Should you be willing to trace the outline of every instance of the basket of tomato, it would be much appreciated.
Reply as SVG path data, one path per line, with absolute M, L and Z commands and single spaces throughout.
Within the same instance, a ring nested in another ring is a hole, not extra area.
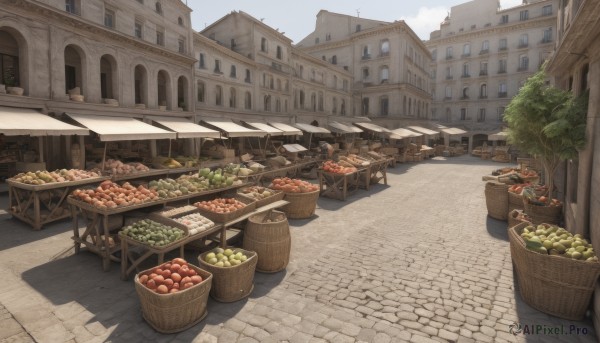
M 211 273 L 189 263 L 181 258 L 176 258 L 171 261 L 162 264 L 156 267 L 143 271 L 136 275 L 134 282 L 136 290 L 140 300 L 143 318 L 157 331 L 163 333 L 174 333 L 186 330 L 201 321 L 207 315 L 207 303 L 213 277 Z
M 222 198 L 219 198 L 208 201 L 202 201 L 194 204 L 202 215 L 216 223 L 224 223 L 235 219 L 253 211 L 256 207 L 256 202 L 252 199 L 245 197 L 235 194 L 237 195 L 226 196 Z
M 320 191 L 318 186 L 306 181 L 288 178 L 275 178 L 269 188 L 283 191 L 285 195 L 284 199 L 290 203 L 280 209 L 286 214 L 288 219 L 303 219 L 311 217 L 314 213 L 316 209 L 316 204 L 319 197 Z

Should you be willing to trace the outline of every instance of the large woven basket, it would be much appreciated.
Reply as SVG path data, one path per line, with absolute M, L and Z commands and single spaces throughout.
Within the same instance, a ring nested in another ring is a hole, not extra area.
M 530 223 L 522 223 L 509 229 L 509 234 L 511 254 L 516 271 L 520 293 L 524 301 L 534 308 L 545 313 L 569 320 L 579 320 L 583 319 L 590 302 L 600 270 L 600 263 L 575 260 L 566 257 L 542 254 L 526 249 L 524 240 L 520 236 L 523 230 Z
M 490 217 L 501 220 L 507 220 L 508 212 L 508 186 L 503 183 L 492 181 L 486 183 L 485 189 L 486 207 L 487 205 L 488 214 Z
M 233 249 L 234 253 L 241 252 L 249 258 L 246 261 L 236 266 L 228 267 L 218 267 L 205 262 L 205 257 L 210 251 L 205 252 L 198 257 L 199 262 L 202 267 L 212 273 L 214 278 L 213 285 L 210 291 L 211 298 L 221 302 L 234 302 L 242 299 L 250 295 L 254 287 L 253 280 L 258 258 L 255 252 L 239 249 Z
M 286 268 L 289 262 L 291 246 L 291 238 L 288 221 L 283 212 L 275 211 L 267 213 L 262 213 L 254 215 L 249 218 L 244 232 L 243 243 L 243 248 L 251 251 L 255 251 L 258 255 L 258 260 L 256 270 L 260 272 L 271 273 L 278 272 Z M 266 221 L 273 218 L 271 222 Z
M 528 201 L 528 199 L 524 197 L 523 202 L 524 206 L 524 210 L 531 218 L 533 224 L 550 223 L 548 224 L 559 224 L 562 218 L 562 211 L 563 207 L 562 204 L 559 206 L 542 206 L 536 205 Z
M 185 290 L 174 293 L 166 294 L 159 294 L 149 289 L 140 283 L 139 276 L 150 272 L 150 270 L 143 271 L 136 275 L 134 282 L 137 294 L 139 296 L 143 317 L 149 325 L 157 331 L 163 333 L 174 333 L 183 331 L 195 325 L 203 319 L 207 313 L 207 301 L 213 278 L 212 274 L 189 263 L 189 267 L 193 269 L 202 277 L 203 281 L 199 284 Z
M 522 219 L 518 219 L 518 216 L 524 211 L 516 209 L 514 209 L 508 213 L 508 228 L 511 228 L 515 226 L 524 222 L 529 223 L 531 222 Z
M 267 190 L 273 193 L 274 194 L 270 196 L 259 200 L 257 200 L 250 196 L 244 193 L 243 192 L 244 189 L 239 189 L 238 191 L 238 195 L 242 196 L 249 199 L 253 200 L 257 203 L 255 204 L 256 208 L 259 208 L 265 206 L 272 203 L 283 199 L 285 195 L 283 191 L 266 188 L 266 190 Z
M 281 208 L 281 211 L 283 211 L 289 219 L 303 219 L 311 217 L 314 213 L 316 209 L 316 204 L 319 197 L 320 191 L 316 189 L 316 191 L 304 193 L 286 193 L 284 199 L 290 203 Z
M 520 194 L 508 191 L 508 212 L 510 212 L 514 210 L 523 210 L 524 208 L 523 200 L 523 196 Z

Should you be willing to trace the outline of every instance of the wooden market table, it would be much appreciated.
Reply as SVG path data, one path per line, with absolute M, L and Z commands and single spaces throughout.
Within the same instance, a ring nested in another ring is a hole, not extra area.
M 114 254 L 121 250 L 121 246 L 110 234 L 109 217 L 140 209 L 155 206 L 165 206 L 166 204 L 204 196 L 224 192 L 246 186 L 248 185 L 244 183 L 243 184 L 184 195 L 177 197 L 165 199 L 159 199 L 136 205 L 120 207 L 102 210 L 86 203 L 75 199 L 71 196 L 67 197 L 67 201 L 71 206 L 72 225 L 75 253 L 79 253 L 82 244 L 86 246 L 90 251 L 97 254 L 102 257 L 104 270 L 108 271 L 111 261 L 121 262 L 121 259 Z M 80 235 L 79 224 L 78 219 L 80 213 L 87 220 L 87 224 L 83 234 Z M 114 244 L 110 244 L 112 238 Z
M 162 248 L 152 247 L 134 240 L 129 237 L 122 237 L 121 244 L 121 277 L 124 281 L 134 270 L 138 270 L 141 263 L 153 255 L 158 255 L 158 265 L 164 263 L 164 255 L 169 252 L 179 248 L 179 256 L 184 258 L 184 246 L 194 241 L 204 239 L 215 234 L 220 234 L 220 241 L 223 248 L 227 247 L 226 236 L 226 232 L 228 228 L 247 219 L 256 214 L 266 212 L 286 205 L 290 202 L 283 200 L 279 200 L 261 207 L 241 216 L 224 223 L 217 223 L 211 228 L 193 235 L 190 235 L 166 247 Z M 143 253 L 137 258 L 132 255 L 130 251 L 134 247 L 138 247 Z
M 43 225 L 56 221 L 70 217 L 71 213 L 68 209 L 67 205 L 65 201 L 69 193 L 79 186 L 92 184 L 101 182 L 109 178 L 100 176 L 76 181 L 71 181 L 47 183 L 42 185 L 34 185 L 17 182 L 10 179 L 6 181 L 9 187 L 9 211 L 12 216 L 30 225 L 35 230 L 40 230 Z
M 171 175 L 177 175 L 186 173 L 191 172 L 197 172 L 199 169 L 199 167 L 184 167 L 180 168 L 153 169 L 147 171 L 134 173 L 121 175 L 112 175 L 111 180 L 115 182 L 122 181 L 126 181 L 136 179 L 143 179 L 152 177 L 157 176 L 161 176 L 163 175 L 167 177 Z
M 387 168 L 389 164 L 389 160 L 385 159 L 383 160 L 371 161 L 369 166 L 358 171 L 359 175 L 359 187 L 362 187 L 369 191 L 370 185 L 373 184 L 379 183 L 379 181 L 384 180 L 384 184 L 387 185 Z
M 367 168 L 361 168 L 354 172 L 345 174 L 341 174 L 326 172 L 321 169 L 318 169 L 320 193 L 321 196 L 328 197 L 339 200 L 345 200 L 348 194 L 357 190 L 359 186 L 360 173 L 364 172 Z
M 250 182 L 257 184 L 263 184 L 263 179 L 274 177 L 281 176 L 281 174 L 290 175 L 296 175 L 300 169 L 306 168 L 312 165 L 318 166 L 318 159 L 311 159 L 307 161 L 302 161 L 295 163 L 282 167 L 275 169 L 271 169 L 256 173 L 243 177 L 238 176 L 238 178 L 243 178 Z

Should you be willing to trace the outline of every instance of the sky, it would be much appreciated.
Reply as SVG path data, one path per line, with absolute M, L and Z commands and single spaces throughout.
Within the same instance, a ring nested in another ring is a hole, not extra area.
M 314 30 L 317 13 L 323 9 L 327 11 L 377 20 L 392 22 L 396 20 L 404 20 L 421 39 L 427 40 L 431 31 L 439 29 L 439 25 L 447 15 L 451 7 L 466 2 L 466 0 L 371 0 L 367 1 L 353 0 L 307 0 L 293 1 L 269 0 L 222 0 L 213 5 L 206 1 L 192 0 L 184 0 L 192 10 L 192 23 L 195 30 L 200 31 L 232 11 L 243 11 L 260 20 L 271 27 L 285 33 L 288 38 L 292 39 L 294 44 L 300 41 Z M 502 8 L 507 8 L 520 4 L 523 0 L 500 0 Z

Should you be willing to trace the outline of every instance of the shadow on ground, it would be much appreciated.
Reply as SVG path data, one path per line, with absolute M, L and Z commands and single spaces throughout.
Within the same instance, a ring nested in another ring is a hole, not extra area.
M 73 313 L 74 317 L 64 321 L 77 320 L 78 312 L 67 308 L 80 307 L 84 313 L 89 312 L 92 316 L 79 325 L 98 322 L 106 328 L 114 328 L 107 340 L 123 342 L 127 340 L 139 341 L 142 333 L 145 341 L 169 341 L 176 338 L 185 341 L 188 336 L 191 342 L 195 336 L 200 335 L 207 324 L 218 325 L 235 316 L 248 303 L 248 298 L 232 303 L 221 303 L 209 298 L 207 306 L 208 315 L 201 323 L 179 334 L 163 335 L 152 330 L 143 320 L 138 298 L 133 281 L 135 275 L 131 274 L 126 282 L 121 280 L 120 266 L 113 262 L 109 271 L 103 273 L 101 260 L 94 254 L 84 250 L 79 254 L 70 256 L 46 263 L 26 271 L 22 275 L 23 280 L 57 307 L 56 313 L 64 309 L 66 313 Z M 285 278 L 286 271 L 272 274 L 256 273 L 254 281 L 255 287 L 249 298 L 259 298 L 265 296 Z M 185 257 L 190 263 L 197 265 L 198 252 L 186 251 Z M 157 265 L 157 259 L 152 259 L 142 268 L 149 268 Z M 165 260 L 177 257 L 176 251 L 165 256 Z M 132 318 L 123 322 L 118 318 Z
M 507 226 L 507 222 L 499 220 L 493 218 L 488 215 L 486 218 L 486 226 L 488 234 L 493 237 L 500 240 L 507 241 L 509 240 L 508 235 Z
M 0 234 L 2 238 L 0 241 L 0 251 L 13 248 L 30 243 L 46 239 L 53 236 L 67 232 L 71 230 L 71 226 L 65 224 L 71 219 L 66 219 L 45 225 L 41 230 L 37 231 L 27 224 L 15 218 L 13 218 L 8 214 L 0 215 Z

